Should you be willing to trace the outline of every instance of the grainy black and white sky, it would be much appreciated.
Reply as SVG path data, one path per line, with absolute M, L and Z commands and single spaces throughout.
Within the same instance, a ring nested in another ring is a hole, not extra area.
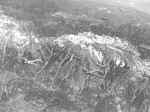
M 99 1 L 99 2 L 111 4 L 121 5 L 125 6 L 123 5 L 128 6 L 139 9 L 140 10 L 150 14 L 150 0 L 90 0 L 94 2 L 95 1 Z

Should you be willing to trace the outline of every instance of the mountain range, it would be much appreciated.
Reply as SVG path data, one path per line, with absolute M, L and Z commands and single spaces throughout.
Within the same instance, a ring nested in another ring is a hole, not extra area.
M 57 112 L 57 111 L 62 112 L 148 112 L 149 108 L 149 94 L 150 58 L 149 60 L 150 52 L 150 31 L 150 15 L 132 8 L 123 6 L 106 4 L 96 2 L 61 0 L 43 0 L 4 0 L 6 1 L 0 1 L 0 58 L 0 111 L 5 112 Z

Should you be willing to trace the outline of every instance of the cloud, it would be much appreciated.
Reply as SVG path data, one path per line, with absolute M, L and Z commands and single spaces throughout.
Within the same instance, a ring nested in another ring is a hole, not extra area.
M 136 4 L 133 2 L 131 2 L 130 5 L 134 6 Z
M 118 4 L 122 4 L 121 1 L 117 1 Z

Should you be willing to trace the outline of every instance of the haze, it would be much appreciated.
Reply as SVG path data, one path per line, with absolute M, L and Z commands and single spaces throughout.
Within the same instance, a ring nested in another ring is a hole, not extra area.
M 147 13 L 150 14 L 150 0 L 91 0 L 93 2 L 98 2 L 110 4 L 120 5 L 124 6 L 128 6 L 133 8 L 137 8 L 139 10 Z M 89 0 L 85 0 L 88 1 L 89 1 Z

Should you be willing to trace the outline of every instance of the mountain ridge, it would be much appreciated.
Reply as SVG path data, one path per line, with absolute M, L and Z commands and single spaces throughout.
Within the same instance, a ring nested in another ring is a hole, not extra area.
M 29 13 L 31 9 L 19 11 L 17 9 L 9 8 L 8 9 L 3 7 L 0 16 L 0 41 L 0 78 L 0 111 L 5 111 L 48 112 L 52 111 L 87 112 L 102 112 L 109 111 L 117 112 L 124 111 L 129 112 L 133 110 L 145 112 L 148 107 L 145 102 L 149 101 L 149 90 L 150 61 L 148 57 L 142 58 L 142 54 L 140 50 L 146 48 L 144 44 L 148 41 L 146 40 L 149 35 L 147 22 L 149 17 L 148 15 L 144 16 L 140 13 L 132 11 L 128 15 L 126 10 L 107 5 L 107 9 L 105 9 L 106 6 L 94 9 L 91 5 L 86 7 L 86 4 L 78 10 L 68 12 L 68 9 L 72 6 L 60 10 L 62 7 L 64 3 L 60 3 L 62 6 L 58 7 L 54 10 L 53 8 L 43 14 L 39 13 L 45 11 L 45 10 L 36 9 Z M 112 10 L 115 14 L 109 15 L 110 13 L 106 14 L 108 8 Z M 136 18 L 131 18 L 133 17 L 132 13 L 135 13 Z M 34 12 L 35 10 L 36 14 L 30 14 Z M 145 37 L 145 41 L 141 36 Z M 142 108 L 144 104 L 146 108 Z M 122 14 L 121 14 L 122 11 L 126 11 Z M 29 5 L 34 6 L 31 4 L 24 4 Z M 117 18 L 119 18 L 119 23 Z M 79 6 L 74 7 L 78 8 Z

